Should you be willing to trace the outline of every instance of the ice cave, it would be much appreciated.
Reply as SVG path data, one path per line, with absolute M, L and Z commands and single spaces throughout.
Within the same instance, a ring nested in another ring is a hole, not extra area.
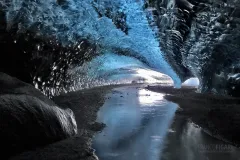
M 0 152 L 0 160 L 80 160 L 191 160 L 238 160 L 240 156 L 240 28 L 240 0 L 0 0 L 0 140 L 3 148 Z

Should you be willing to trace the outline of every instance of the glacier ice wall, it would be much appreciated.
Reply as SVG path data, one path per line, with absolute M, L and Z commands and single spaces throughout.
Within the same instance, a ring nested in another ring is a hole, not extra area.
M 136 59 L 134 63 L 137 65 L 144 67 L 148 67 L 168 75 L 174 80 L 176 86 L 180 86 L 181 83 L 179 78 L 168 63 L 165 60 L 160 49 L 158 40 L 155 34 L 156 34 L 153 28 L 149 23 L 149 17 L 151 17 L 151 12 L 144 9 L 144 2 L 140 0 L 59 0 L 4 0 L 0 2 L 0 9 L 5 12 L 6 18 L 6 30 L 9 31 L 15 30 L 17 34 L 25 34 L 29 32 L 34 33 L 34 36 L 41 39 L 55 39 L 58 45 L 69 47 L 76 46 L 76 52 L 82 49 L 81 40 L 87 40 L 90 44 L 95 46 L 95 50 L 94 53 L 90 52 L 86 54 L 104 55 L 111 56 L 115 54 L 118 55 L 124 55 Z M 99 68 L 88 70 L 90 77 L 100 74 L 103 75 L 101 72 L 109 70 L 100 70 L 103 66 L 110 67 L 113 67 L 105 64 L 99 64 Z M 125 58 L 119 58 L 117 63 L 109 63 L 114 66 L 122 64 L 128 65 L 129 61 Z M 69 73 L 73 71 L 76 64 L 70 67 Z M 50 67 L 56 69 L 56 63 Z M 45 48 L 41 45 L 36 48 Z M 74 53 L 65 53 L 68 54 L 76 54 Z M 110 57 L 108 60 L 113 61 Z M 107 60 L 103 63 L 108 63 Z
M 74 82 L 79 81 L 81 83 L 75 83 L 74 89 L 88 88 L 93 86 L 97 86 L 105 84 L 109 84 L 132 83 L 160 83 L 164 85 L 173 85 L 173 80 L 168 76 L 159 72 L 155 71 L 151 68 L 142 62 L 135 58 L 129 57 L 130 56 L 119 55 L 112 53 L 105 53 L 105 54 L 95 57 L 92 61 L 83 63 L 83 65 L 69 69 L 69 73 L 72 79 L 79 79 Z
M 132 58 L 131 63 L 135 63 L 143 68 L 148 67 L 152 69 L 169 75 L 174 81 L 176 86 L 180 86 L 180 82 L 192 77 L 198 77 L 200 84 L 198 89 L 202 92 L 209 92 L 226 95 L 239 96 L 240 82 L 240 56 L 239 52 L 240 32 L 240 21 L 239 0 L 160 0 L 48 0 L 1 0 L 0 5 L 0 46 L 3 52 L 0 56 L 0 71 L 13 72 L 18 77 L 22 75 L 32 77 L 34 85 L 41 89 L 43 85 L 47 91 L 51 88 L 62 88 L 66 86 L 81 84 L 85 87 L 85 83 L 97 81 L 92 77 L 103 77 L 111 74 L 113 79 L 127 77 L 126 71 L 121 69 L 122 74 L 117 76 L 115 71 L 103 69 L 100 74 L 99 69 L 88 65 L 96 65 L 95 61 L 102 56 L 124 55 L 117 58 L 119 65 L 130 63 L 124 56 Z M 8 55 L 9 60 L 15 57 L 25 62 L 12 61 L 11 66 L 7 68 L 3 65 L 6 61 L 1 55 Z M 116 63 L 107 63 L 112 59 L 108 57 L 102 62 L 102 66 L 116 65 Z M 78 72 L 85 66 L 91 68 L 88 73 Z M 4 50 L 10 48 L 12 54 Z M 10 68 L 21 68 L 16 70 Z
M 146 7 L 154 8 L 154 21 L 157 25 L 159 30 L 158 34 L 163 52 L 167 60 L 183 81 L 191 77 L 198 77 L 200 83 L 199 90 L 202 92 L 209 92 L 219 94 L 235 96 L 240 96 L 240 79 L 239 77 L 240 69 L 239 65 L 240 61 L 240 56 L 239 52 L 240 48 L 240 12 L 239 8 L 240 4 L 240 0 L 160 0 L 149 0 Z

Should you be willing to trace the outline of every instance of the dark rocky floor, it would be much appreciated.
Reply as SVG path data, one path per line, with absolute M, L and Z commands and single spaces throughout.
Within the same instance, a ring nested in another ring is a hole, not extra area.
M 79 159 L 90 160 L 94 160 L 98 159 L 95 154 L 93 149 L 91 147 L 92 143 L 91 143 L 93 135 L 97 132 L 102 130 L 105 125 L 95 122 L 97 113 L 99 109 L 102 105 L 104 101 L 105 95 L 113 86 L 109 87 L 99 87 L 92 89 L 69 93 L 53 98 L 54 102 L 63 108 L 71 108 L 75 115 L 77 123 L 78 129 L 78 134 L 74 137 L 67 139 L 33 151 L 23 153 L 11 159 L 14 160 L 22 160 L 26 159 L 37 160 L 46 160 L 44 159 L 53 160 L 66 160 L 64 159 L 73 160 Z
M 8 75 L 0 72 L 0 139 L 2 147 L 0 151 L 1 159 L 7 159 L 24 151 L 34 149 L 74 136 L 77 132 L 77 128 L 76 123 L 73 112 L 68 108 L 63 109 L 59 107 L 52 101 L 45 96 L 39 91 L 32 86 Z
M 240 143 L 240 136 L 239 138 L 240 130 L 240 98 L 235 98 L 228 96 L 222 96 L 211 94 L 205 94 L 197 93 L 195 88 L 186 88 L 176 89 L 172 87 L 153 86 L 149 86 L 146 88 L 152 91 L 168 94 L 164 97 L 168 100 L 177 103 L 179 106 L 178 114 L 190 119 L 196 124 L 205 130 L 210 135 L 227 142 L 238 147 L 239 147 Z
M 1 155 L 1 159 L 7 159 L 11 157 L 10 159 L 29 159 L 33 160 L 58 159 L 58 160 L 65 159 L 97 159 L 91 146 L 91 139 L 95 132 L 100 131 L 104 126 L 103 124 L 95 123 L 97 112 L 104 102 L 105 95 L 113 86 L 102 87 L 65 94 L 58 97 L 53 98 L 53 100 L 49 99 L 31 85 L 23 82 L 15 78 L 3 73 L 0 73 L 0 117 L 1 121 L 0 130 L 1 144 L 6 146 L 5 148 L 0 150 Z M 62 125 L 70 125 L 62 129 L 58 127 L 58 122 L 55 123 L 51 113 L 45 112 L 45 109 L 60 111 L 56 114 L 64 114 L 59 116 Z M 76 117 L 70 117 L 70 120 L 73 120 L 73 127 L 71 123 L 68 118 L 64 115 L 66 110 L 66 116 L 72 110 Z M 77 129 L 78 133 L 76 136 L 70 135 L 71 129 L 75 129 L 74 123 L 77 123 Z M 22 154 L 15 156 L 15 155 L 20 153 Z M 10 121 L 7 117 L 11 119 Z
M 6 95 L 13 100 L 20 96 L 27 97 L 19 100 L 25 108 L 31 108 L 31 104 L 30 102 L 36 99 L 36 104 L 35 108 L 41 107 L 40 102 L 44 102 L 49 108 L 56 107 L 63 111 L 71 109 L 75 115 L 74 122 L 76 119 L 78 135 L 66 139 L 62 137 L 63 140 L 59 139 L 42 145 L 38 145 L 35 141 L 40 142 L 46 140 L 42 134 L 35 134 L 35 131 L 31 131 L 33 126 L 26 126 L 27 123 L 32 123 L 28 114 L 24 115 L 27 120 L 20 123 L 26 128 L 18 127 L 19 131 L 23 137 L 21 135 L 20 138 L 22 143 L 16 144 L 19 146 L 27 144 L 34 144 L 29 148 L 23 147 L 17 151 L 16 148 L 5 148 L 5 150 L 0 150 L 1 153 L 7 153 L 8 157 L 13 160 L 51 160 L 66 160 L 64 159 L 73 160 L 79 159 L 90 160 L 98 159 L 95 154 L 91 146 L 92 137 L 97 132 L 102 130 L 105 125 L 100 123 L 95 122 L 98 110 L 103 104 L 105 100 L 105 94 L 113 88 L 118 87 L 118 85 L 98 87 L 91 89 L 84 90 L 63 94 L 50 100 L 39 91 L 35 89 L 32 85 L 25 83 L 15 78 L 2 73 L 1 72 L 0 79 L 0 109 L 4 109 L 4 105 L 6 100 Z M 0 131 L 3 131 L 3 127 L 6 121 L 2 117 Z M 49 118 L 49 123 L 41 125 L 46 128 L 51 125 L 52 122 Z M 15 101 L 11 103 L 13 108 L 19 108 L 19 107 Z M 5 132 L 0 132 L 3 139 L 7 138 Z M 11 128 L 16 128 L 14 124 L 12 125 L 7 125 Z M 61 135 L 57 128 L 55 134 Z M 16 137 L 12 137 L 11 141 L 15 141 Z M 13 134 L 17 134 L 19 132 L 14 130 Z M 36 130 L 40 130 L 42 129 L 36 126 Z M 32 141 L 28 140 L 28 138 L 33 137 Z M 9 159 L 5 157 L 1 157 L 4 159 Z M 45 116 L 49 116 L 47 112 Z M 9 144 L 13 142 L 8 141 Z M 3 141 L 7 144 L 6 140 Z

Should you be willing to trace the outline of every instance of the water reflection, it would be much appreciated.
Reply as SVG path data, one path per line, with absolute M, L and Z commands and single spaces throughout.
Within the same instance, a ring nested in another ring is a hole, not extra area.
M 141 107 L 143 106 L 147 107 L 145 106 L 150 106 L 150 108 L 152 104 L 153 105 L 157 103 L 159 105 L 165 105 L 167 103 L 164 99 L 163 96 L 164 98 L 164 94 L 154 92 L 148 91 L 150 90 L 141 89 L 139 90 L 138 91 L 138 100 L 140 104 L 143 104 L 139 106 Z
M 161 149 L 163 145 L 164 139 L 168 131 L 168 129 L 177 107 L 177 105 L 173 103 L 170 103 L 163 99 L 163 95 L 158 93 L 151 92 L 144 89 L 139 90 L 134 88 L 130 88 L 127 92 L 120 88 L 115 91 L 111 96 L 111 98 L 107 100 L 105 104 L 101 109 L 98 114 L 98 120 L 106 124 L 107 126 L 102 133 L 98 134 L 95 139 L 94 146 L 100 159 L 106 160 L 110 159 L 123 160 L 147 160 L 158 160 L 161 155 Z
M 224 150 L 223 142 L 217 140 L 207 135 L 199 128 L 184 118 L 174 115 L 177 108 L 176 104 L 166 101 L 161 94 L 153 92 L 143 89 L 134 87 L 122 88 L 116 89 L 108 95 L 109 97 L 101 109 L 98 114 L 98 121 L 105 123 L 107 126 L 102 132 L 96 135 L 93 146 L 100 160 L 182 160 L 211 160 L 220 159 L 238 160 L 239 155 L 239 150 L 231 146 Z
M 239 160 L 240 155 L 240 151 L 239 149 L 227 144 L 212 137 L 207 134 L 200 128 L 194 124 L 188 121 L 184 118 L 177 116 L 175 116 L 173 123 L 171 127 L 174 132 L 169 133 L 166 138 L 162 156 L 160 160 L 173 160 L 177 159 L 182 160 L 227 160 L 225 159 L 232 160 Z

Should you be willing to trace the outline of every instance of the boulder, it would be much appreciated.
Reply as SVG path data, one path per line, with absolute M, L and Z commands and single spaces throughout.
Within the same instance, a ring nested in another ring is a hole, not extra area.
M 21 152 L 38 148 L 49 144 L 58 141 L 68 138 L 77 134 L 77 126 L 74 115 L 71 109 L 62 109 L 58 107 L 55 103 L 46 97 L 33 87 L 29 85 L 7 75 L 0 72 L 0 89 L 1 87 L 0 96 L 0 139 L 2 147 L 0 151 L 1 156 L 6 159 Z

